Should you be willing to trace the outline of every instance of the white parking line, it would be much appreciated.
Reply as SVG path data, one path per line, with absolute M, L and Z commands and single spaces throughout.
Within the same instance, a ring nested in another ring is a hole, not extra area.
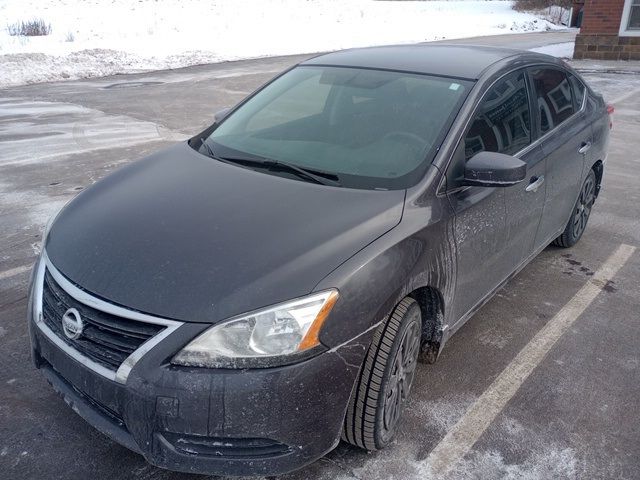
M 623 244 L 611 255 L 594 275 L 571 299 L 534 337 L 519 353 L 477 400 L 472 405 L 462 417 L 431 452 L 426 460 L 427 471 L 436 476 L 443 475 L 461 459 L 473 446 L 483 433 L 518 390 L 531 373 L 540 363 L 556 342 L 595 299 L 606 284 L 628 260 L 637 248 Z
M 11 277 L 18 275 L 25 272 L 29 271 L 32 267 L 31 265 L 26 265 L 24 266 L 16 267 L 12 269 L 6 270 L 2 272 L 0 272 L 0 280 L 4 280 Z

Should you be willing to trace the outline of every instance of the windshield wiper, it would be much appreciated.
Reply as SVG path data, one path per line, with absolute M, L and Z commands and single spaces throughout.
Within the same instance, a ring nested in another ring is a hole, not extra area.
M 301 177 L 319 184 L 334 186 L 341 186 L 338 176 L 332 173 L 314 170 L 301 167 L 285 162 L 260 157 L 250 158 L 226 156 L 220 156 L 216 154 L 211 146 L 207 142 L 205 137 L 200 138 L 201 145 L 206 151 L 207 155 L 214 159 L 228 163 L 251 165 L 267 168 L 267 169 L 278 168 L 295 174 Z
M 208 155 L 209 156 L 213 158 L 217 158 L 211 146 L 206 142 L 206 138 L 204 137 L 200 137 L 201 146 L 204 147 Z
M 318 171 L 301 167 L 285 162 L 264 158 L 251 158 L 223 156 L 218 156 L 213 154 L 209 146 L 207 145 L 212 156 L 217 159 L 229 163 L 252 165 L 262 167 L 269 169 L 278 169 L 290 172 L 302 178 L 305 178 L 319 184 L 333 186 L 341 186 L 338 176 L 333 173 Z M 335 180 L 330 178 L 334 176 Z

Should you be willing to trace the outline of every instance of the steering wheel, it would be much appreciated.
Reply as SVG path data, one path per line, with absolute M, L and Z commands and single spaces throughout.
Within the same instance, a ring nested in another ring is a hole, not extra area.
M 408 132 L 400 131 L 392 131 L 385 134 L 382 138 L 382 140 L 397 138 L 401 140 L 408 140 L 413 143 L 420 147 L 422 147 L 426 144 L 426 140 L 416 134 Z

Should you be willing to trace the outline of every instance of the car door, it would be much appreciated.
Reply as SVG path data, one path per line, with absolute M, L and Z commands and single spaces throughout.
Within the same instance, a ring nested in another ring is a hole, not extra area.
M 584 116 L 582 105 L 584 90 L 580 99 L 576 98 L 576 93 L 565 70 L 559 67 L 538 66 L 529 70 L 537 105 L 536 122 L 541 135 L 540 144 L 546 160 L 546 176 L 547 192 L 545 205 L 539 233 L 536 239 L 536 247 L 544 246 L 554 239 L 564 228 L 570 216 L 578 194 L 583 169 L 592 141 L 591 128 Z
M 452 318 L 461 319 L 478 304 L 511 274 L 531 252 L 541 217 L 545 199 L 545 165 L 544 156 L 540 147 L 531 144 L 534 137 L 531 112 L 532 105 L 526 69 L 519 69 L 498 79 L 483 97 L 471 118 L 469 125 L 447 172 L 448 196 L 455 214 L 455 237 L 458 254 L 458 272 Z M 527 177 L 525 181 L 510 187 L 460 187 L 456 182 L 463 176 L 465 162 L 480 151 L 492 151 L 516 156 L 527 163 Z

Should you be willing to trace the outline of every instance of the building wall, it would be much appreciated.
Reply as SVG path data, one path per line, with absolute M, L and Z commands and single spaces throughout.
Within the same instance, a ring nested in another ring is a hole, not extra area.
M 587 58 L 609 60 L 640 60 L 640 36 L 619 36 L 620 28 L 625 0 L 585 0 L 581 30 L 576 39 L 574 58 L 579 59 Z
M 590 35 L 618 35 L 624 4 L 624 0 L 585 0 L 583 19 L 580 33 Z

